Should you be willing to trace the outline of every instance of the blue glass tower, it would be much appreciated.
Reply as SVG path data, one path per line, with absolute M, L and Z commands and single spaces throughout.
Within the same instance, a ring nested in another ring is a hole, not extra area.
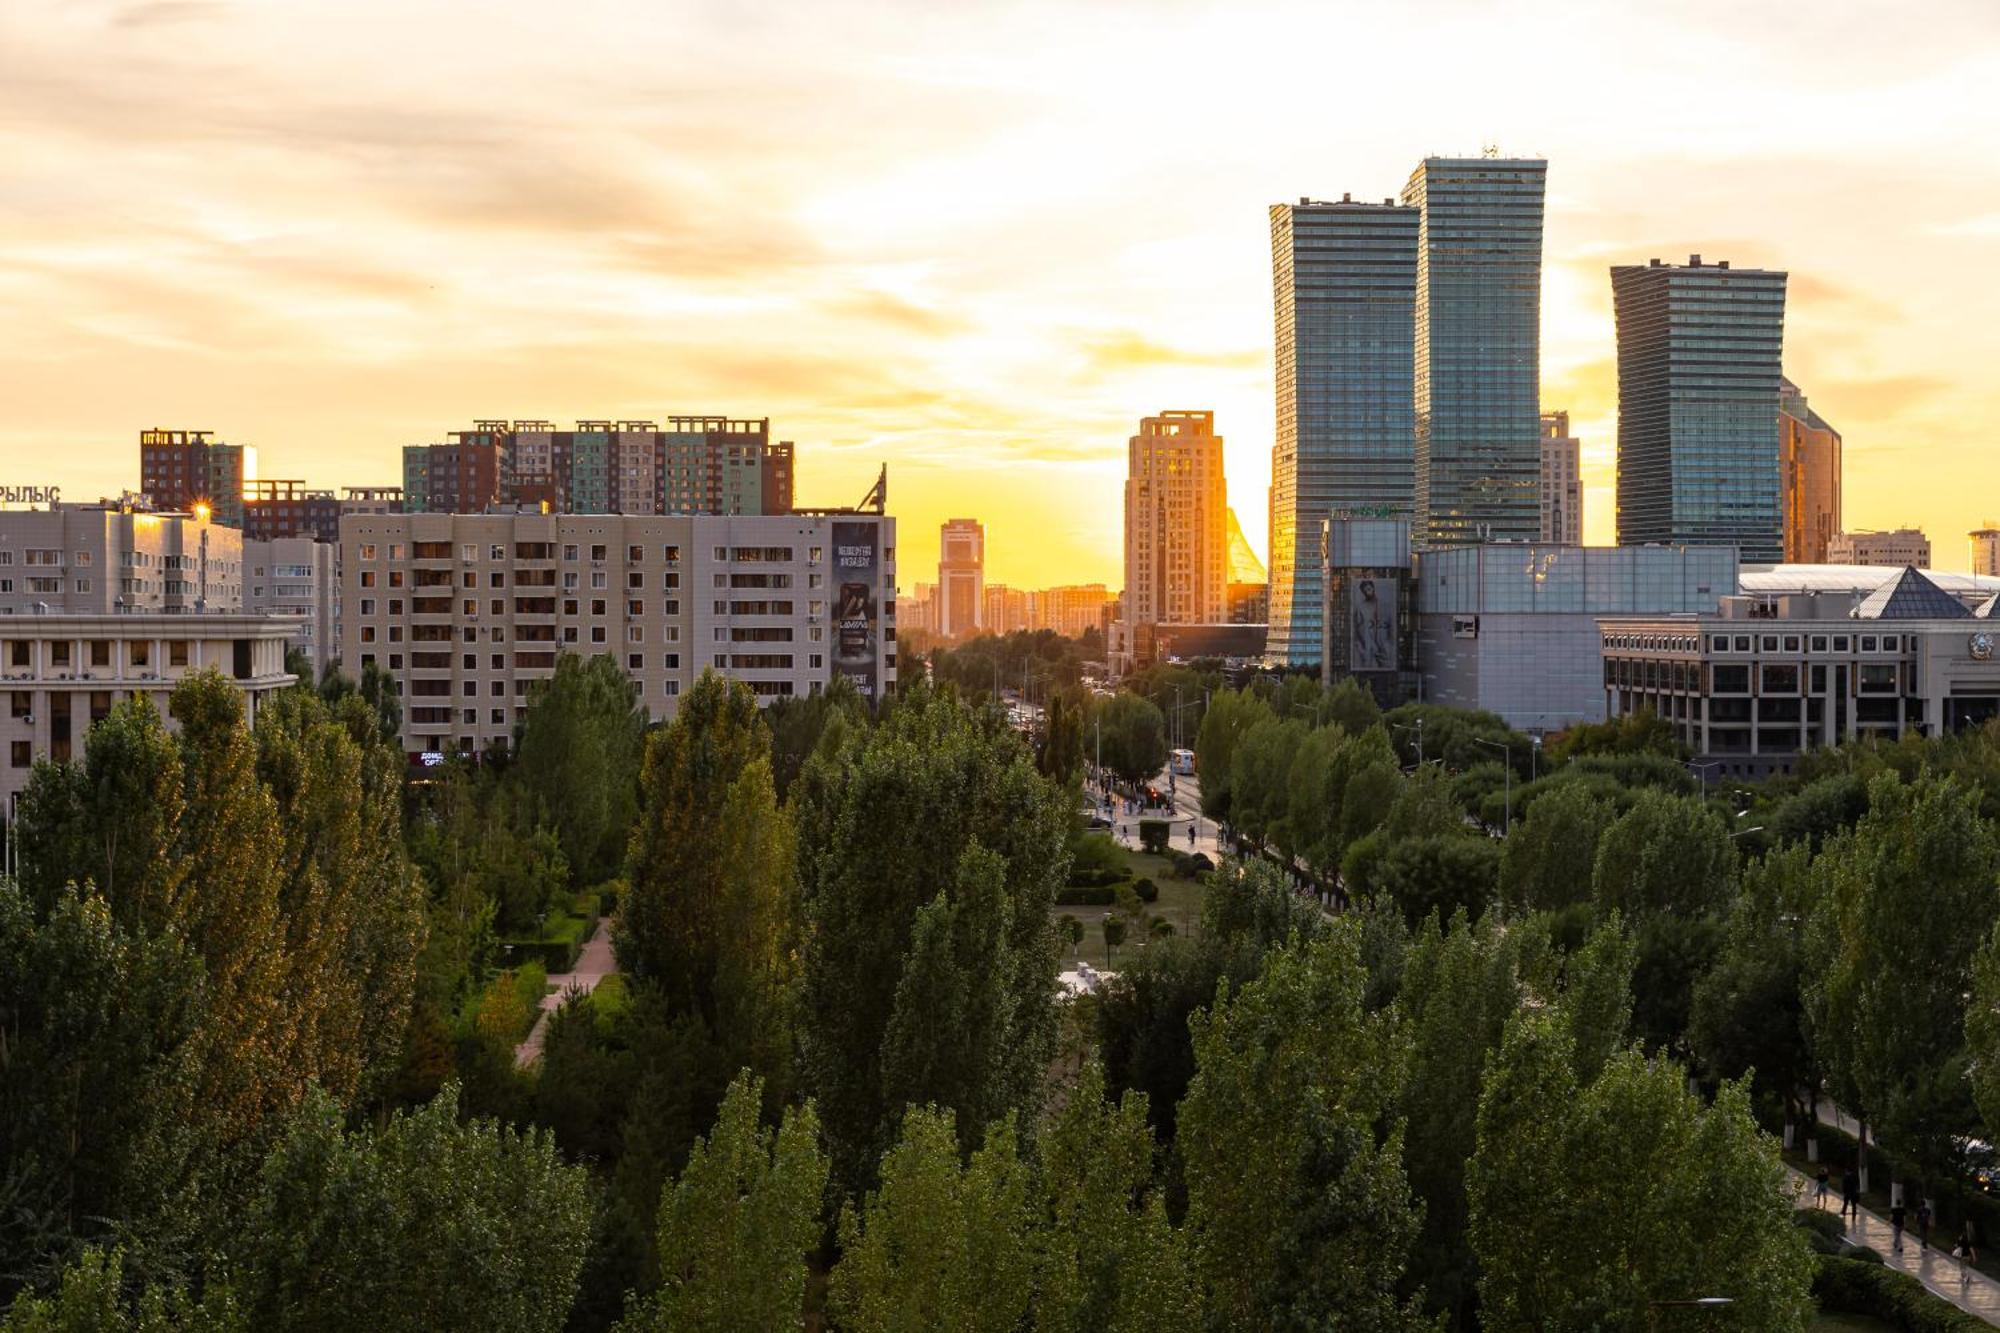
M 1621 546 L 1654 543 L 1734 545 L 1744 563 L 1775 563 L 1784 559 L 1779 413 L 1786 272 L 1731 268 L 1727 262 L 1704 264 L 1694 255 L 1687 266 L 1652 263 L 1612 268 L 1619 390 L 1617 538 Z
M 1539 307 L 1546 161 L 1482 157 L 1423 159 L 1404 188 L 1402 202 L 1421 211 L 1421 228 L 1415 309 L 1415 539 L 1420 545 L 1439 546 L 1491 540 L 1537 540 L 1540 529 Z
M 1276 325 L 1277 412 L 1271 489 L 1268 652 L 1279 665 L 1307 665 L 1322 662 L 1321 521 L 1336 513 L 1407 517 L 1413 506 L 1413 326 L 1419 223 L 1418 210 L 1394 204 L 1302 201 L 1270 208 Z

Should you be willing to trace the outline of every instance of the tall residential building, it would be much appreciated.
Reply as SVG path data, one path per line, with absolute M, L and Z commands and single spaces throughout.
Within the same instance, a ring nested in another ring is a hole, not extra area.
M 1102 584 L 1057 586 L 1029 593 L 1029 629 L 1049 629 L 1068 637 L 1079 637 L 1087 630 L 1098 628 L 1103 610 L 1110 598 L 1109 590 Z
M 1414 322 L 1415 474 L 1415 543 L 1438 546 L 1494 540 L 1534 540 L 1539 532 L 1540 404 L 1539 363 L 1540 293 L 1546 160 L 1486 156 L 1475 158 L 1425 158 L 1403 188 L 1402 202 L 1421 211 Z
M 1329 514 L 1348 512 L 1411 514 L 1415 501 L 1412 377 L 1420 211 L 1388 201 L 1371 204 L 1342 200 L 1270 206 L 1275 318 L 1276 424 L 1270 493 L 1269 654 L 1280 664 L 1301 665 L 1321 660 L 1320 531 Z
M 1784 558 L 1787 563 L 1828 563 L 1828 542 L 1842 530 L 1842 439 L 1839 432 L 1812 410 L 1796 384 L 1781 376 L 1779 396 L 1780 461 L 1784 532 Z
M 211 440 L 212 431 L 151 429 L 140 432 L 140 464 L 141 490 L 158 510 L 192 511 L 197 504 L 206 504 L 217 522 L 232 527 L 242 527 L 245 490 L 256 477 L 256 452 L 253 446 L 228 444 Z
M 1972 566 L 1971 572 L 1976 575 L 2000 576 L 2000 528 L 1990 524 L 1969 534 L 1971 544 Z
M 1570 434 L 1569 412 L 1557 411 L 1541 415 L 1540 474 L 1541 542 L 1568 545 L 1582 545 L 1583 507 L 1579 441 Z
M 350 673 L 375 663 L 397 680 L 403 704 L 403 746 L 412 755 L 504 749 L 536 683 L 550 677 L 560 652 L 612 656 L 634 683 L 640 701 L 655 719 L 667 718 L 706 668 L 747 683 L 760 702 L 821 692 L 837 677 L 850 679 L 864 698 L 880 700 L 895 690 L 895 519 L 867 511 L 776 516 L 563 515 L 524 509 L 480 514 L 356 515 L 343 520 L 340 548 L 339 656 Z
M 1223 440 L 1214 433 L 1214 413 L 1207 411 L 1172 411 L 1142 419 L 1140 432 L 1129 439 L 1124 524 L 1124 612 L 1132 624 L 1200 624 L 1225 622 L 1228 555 Z
M 331 543 L 308 534 L 262 539 L 246 538 L 243 543 L 242 570 L 243 606 L 251 612 L 287 618 L 297 625 L 294 642 L 310 664 L 312 680 L 318 680 L 338 655 L 337 534 Z
M 983 588 L 981 626 L 983 633 L 999 635 L 1009 634 L 1030 628 L 1029 620 L 1031 592 L 1002 584 L 986 583 Z
M 1920 529 L 1900 528 L 1887 531 L 1862 531 L 1837 533 L 1829 541 L 1825 564 L 1930 568 L 1932 552 L 1930 539 Z
M 242 533 L 215 520 L 184 513 L 158 513 L 110 502 L 99 504 L 57 504 L 45 510 L 0 512 L 0 616 L 223 613 L 244 610 Z
M 1623 545 L 1657 544 L 1735 545 L 1744 564 L 1775 563 L 1784 558 L 1779 431 L 1779 399 L 1786 273 L 1730 267 L 1727 261 L 1704 264 L 1698 254 L 1686 266 L 1651 263 L 1612 268 L 1619 390 L 1617 541 Z
M 933 600 L 936 631 L 942 638 L 951 639 L 977 632 L 984 624 L 984 533 L 982 525 L 974 518 L 949 519 L 941 526 L 938 585 Z

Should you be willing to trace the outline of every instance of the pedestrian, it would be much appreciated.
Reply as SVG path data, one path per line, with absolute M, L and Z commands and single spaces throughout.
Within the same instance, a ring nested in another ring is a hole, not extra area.
M 1196 826 L 1192 821 L 1188 833 L 1188 841 L 1191 851 L 1196 843 Z
M 1890 1207 L 1890 1219 L 1892 1227 L 1892 1251 L 1897 1254 L 1904 1253 L 1903 1238 L 1907 1210 L 1899 1194 Z
M 1858 1178 L 1852 1165 L 1844 1168 L 1841 1184 L 1842 1203 L 1841 1216 L 1844 1222 L 1851 1216 L 1858 1218 L 1859 1190 Z
M 1969 1283 L 1969 1272 L 1972 1265 L 1976 1263 L 1975 1230 L 1972 1218 L 1969 1214 L 1963 1220 L 1961 1233 L 1955 1252 L 1959 1262 L 1960 1284 L 1963 1290 Z
M 1828 1167 L 1822 1163 L 1819 1167 L 1815 1179 L 1815 1207 L 1823 1208 L 1828 1194 L 1829 1188 L 1830 1173 Z
M 1920 1196 L 1916 1209 L 1915 1216 L 1920 1242 L 1920 1250 L 1927 1251 L 1933 1216 L 1932 1204 L 1927 1197 Z

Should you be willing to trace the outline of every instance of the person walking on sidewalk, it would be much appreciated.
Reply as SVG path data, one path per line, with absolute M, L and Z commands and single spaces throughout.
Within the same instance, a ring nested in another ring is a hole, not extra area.
M 1929 1247 L 1929 1239 L 1933 1217 L 1932 1206 L 1928 1198 L 1920 1195 L 1916 1209 L 1915 1217 L 1920 1243 L 1920 1250 L 1927 1251 Z
M 1821 1163 L 1815 1177 L 1815 1208 L 1824 1208 L 1829 1190 L 1830 1171 L 1826 1165 Z
M 1858 1178 L 1854 1169 L 1851 1165 L 1843 1169 L 1841 1185 L 1841 1194 L 1842 1200 L 1841 1215 L 1844 1222 L 1852 1216 L 1858 1220 L 1859 1190 Z
M 1976 1263 L 1975 1234 L 1973 1219 L 1968 1215 L 1964 1219 L 1958 1243 L 1954 1250 L 1959 1262 L 1959 1274 L 1961 1290 L 1969 1285 L 1969 1275 L 1971 1266 Z
M 1892 1228 L 1892 1251 L 1897 1254 L 1902 1254 L 1904 1250 L 1903 1239 L 1906 1217 L 1906 1208 L 1899 1194 L 1889 1211 Z

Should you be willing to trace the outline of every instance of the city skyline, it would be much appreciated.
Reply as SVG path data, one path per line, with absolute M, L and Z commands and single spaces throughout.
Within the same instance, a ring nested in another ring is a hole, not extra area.
M 146 426 L 193 427 L 260 448 L 261 472 L 331 487 L 394 483 L 400 448 L 477 417 L 696 410 L 764 417 L 798 446 L 801 503 L 850 503 L 887 461 L 912 569 L 933 563 L 936 525 L 980 496 L 996 581 L 1028 586 L 1119 578 L 1118 494 L 1131 419 L 1161 403 L 1214 411 L 1250 543 L 1269 557 L 1263 503 L 1274 429 L 1267 205 L 1401 178 L 1425 154 L 1500 150 L 1548 159 L 1540 407 L 1568 411 L 1583 446 L 1588 541 L 1612 540 L 1615 409 L 1609 266 L 1700 251 L 1792 273 L 1784 368 L 1845 435 L 1850 528 L 1925 527 L 1952 569 L 1992 506 L 1977 487 L 1929 484 L 1940 470 L 1978 475 L 1994 338 L 1981 314 L 2000 293 L 2000 171 L 1984 164 L 2000 17 L 1973 3 L 1910 25 L 1890 5 L 1852 5 L 1834 33 L 1771 5 L 1630 18 L 1549 5 L 1499 16 L 1454 6 L 1455 42 L 1434 51 L 1436 98 L 1394 99 L 1399 59 L 1345 61 L 1337 81 L 1312 76 L 1336 27 L 1350 50 L 1415 51 L 1436 15 L 1351 9 L 1104 9 L 1053 52 L 1038 40 L 1052 10 L 969 17 L 886 5 L 793 14 L 510 11 L 503 38 L 471 31 L 447 8 L 300 7 L 280 18 L 218 4 L 100 4 L 0 17 L 0 228 L 11 414 L 0 430 L 9 483 L 56 482 L 77 498 L 130 486 L 131 440 Z M 1180 107 L 1137 96 L 1163 59 L 1199 48 L 1213 96 Z M 1204 182 L 1165 211 L 1134 208 L 1137 192 L 1199 162 Z M 1388 104 L 1399 117 L 1363 141 L 1336 128 Z M 1256 38 L 1276 22 L 1296 31 L 1280 49 Z M 1518 79 L 1529 56 L 1563 79 Z M 744 114 L 716 118 L 722 89 Z M 1712 96 L 1674 97 L 1693 78 Z

